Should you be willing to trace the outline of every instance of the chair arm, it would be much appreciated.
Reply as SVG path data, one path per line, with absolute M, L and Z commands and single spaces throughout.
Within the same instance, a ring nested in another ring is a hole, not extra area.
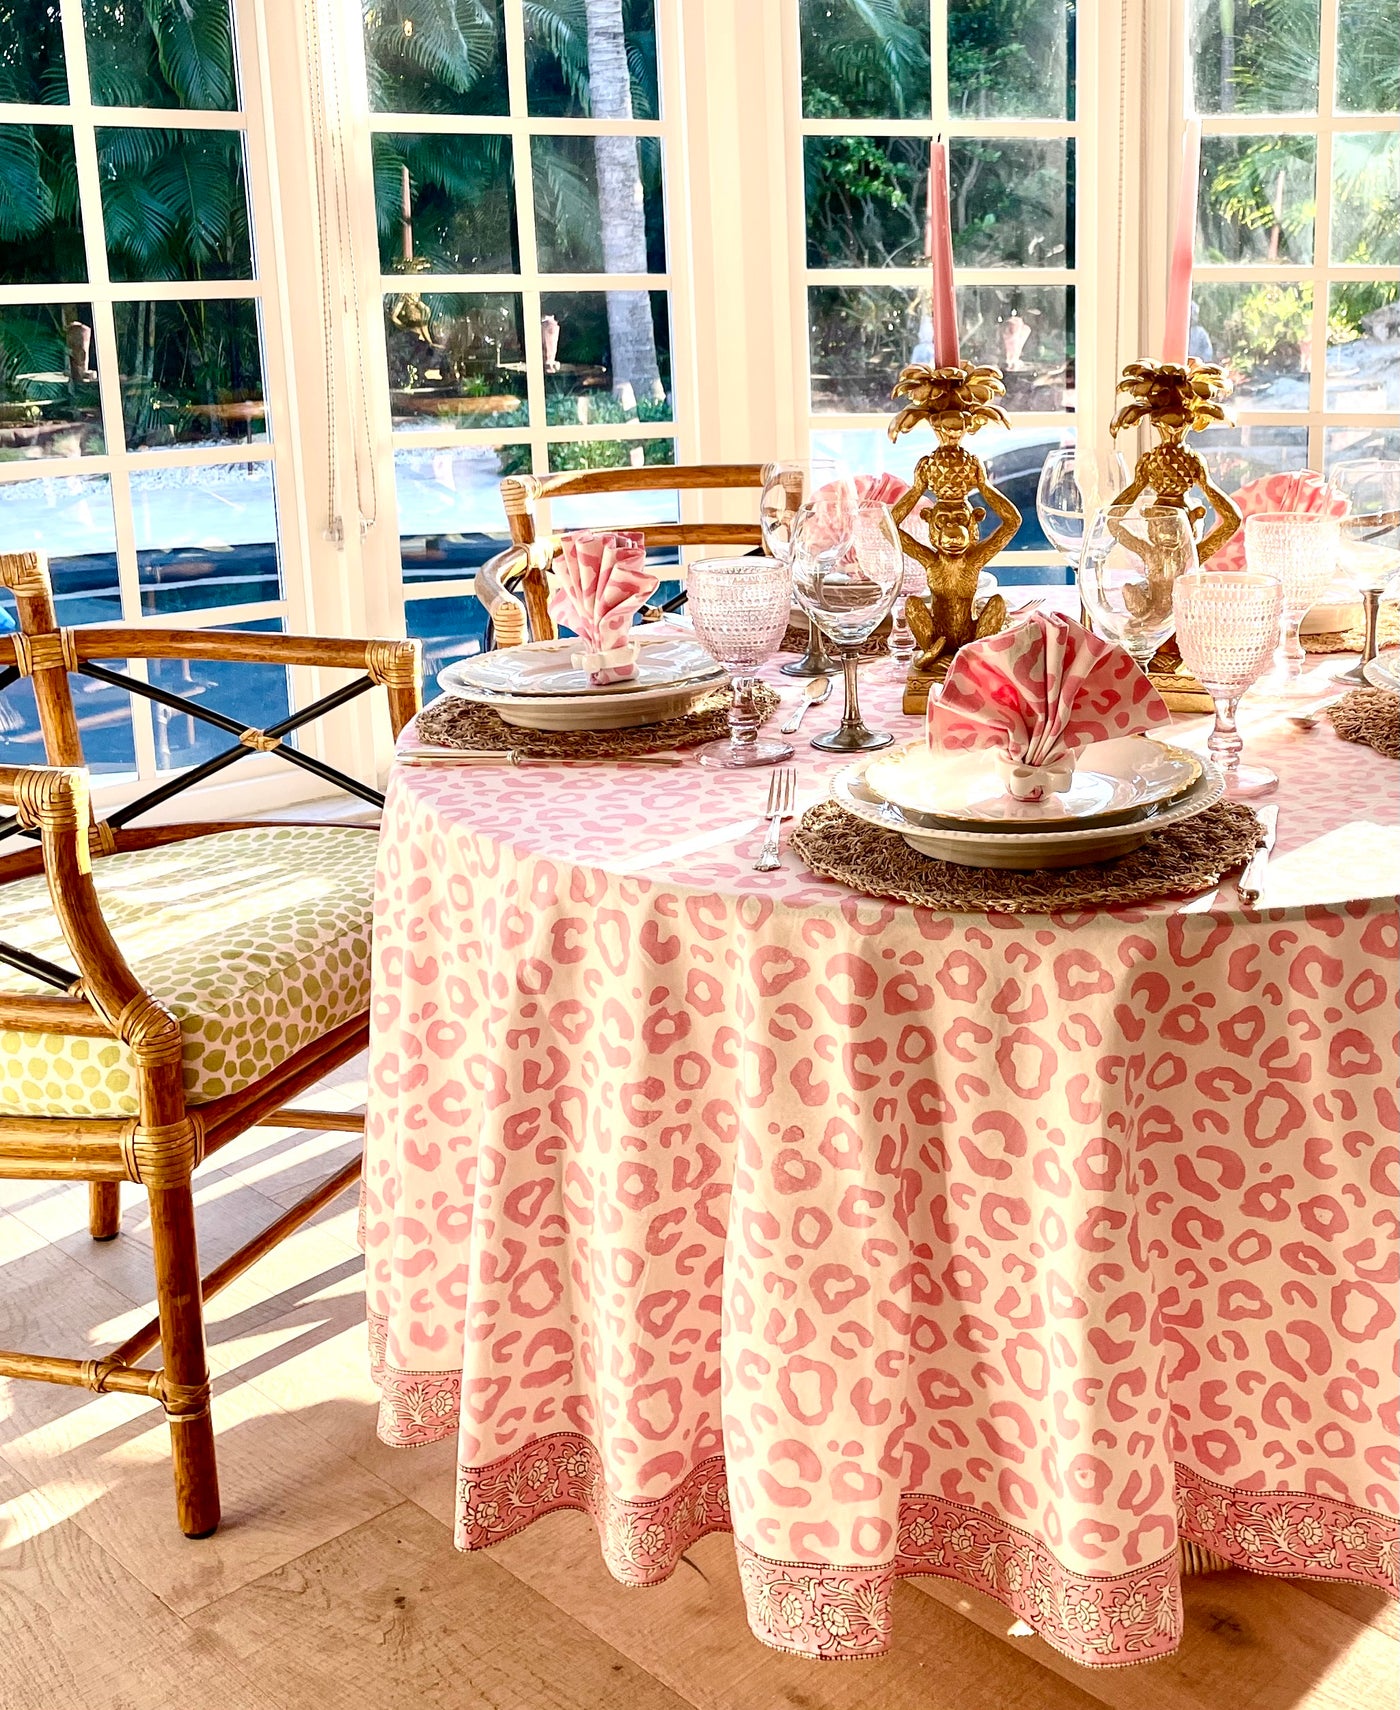
M 513 545 L 493 557 L 477 569 L 474 580 L 476 596 L 485 607 L 494 627 L 496 646 L 501 647 L 517 646 L 528 640 L 530 631 L 525 603 L 506 588 L 506 578 L 523 575 L 541 553 L 524 545 Z
M 251 632 L 222 629 L 169 629 L 131 624 L 78 627 L 68 632 L 77 661 L 127 658 L 216 660 L 361 670 L 387 689 L 395 737 L 421 706 L 421 646 L 416 640 L 334 638 Z
M 91 873 L 89 788 L 87 772 L 78 768 L 0 767 L 0 804 L 13 808 L 21 824 L 40 833 L 45 873 L 55 914 L 80 978 L 80 991 L 70 995 L 85 998 L 110 1033 L 131 1046 L 140 1060 L 152 1064 L 180 1062 L 181 1042 L 179 1023 L 142 986 L 128 965 L 103 914 Z M 94 1028 L 82 1025 L 86 1010 L 72 1011 L 73 1031 L 91 1032 Z

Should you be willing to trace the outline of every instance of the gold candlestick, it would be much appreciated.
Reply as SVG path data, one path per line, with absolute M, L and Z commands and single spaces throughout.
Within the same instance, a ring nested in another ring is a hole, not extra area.
M 956 649 L 971 640 L 999 632 L 1005 623 L 1006 605 L 1000 594 L 992 596 L 975 620 L 972 611 L 979 573 L 1013 538 L 1022 520 L 1018 509 L 993 485 L 981 461 L 961 443 L 989 423 L 1007 426 L 1006 417 L 995 402 L 1006 390 L 996 367 L 961 364 L 937 369 L 912 364 L 902 371 L 892 395 L 909 400 L 889 424 L 891 441 L 924 421 L 932 427 L 939 444 L 917 462 L 911 487 L 891 509 L 906 553 L 924 568 L 929 596 L 909 596 L 905 614 L 920 650 L 911 664 L 903 699 L 906 714 L 925 711 L 931 685 L 942 678 Z M 904 522 L 925 499 L 932 501 L 927 511 L 928 545 L 906 532 Z M 980 540 L 977 532 L 988 511 L 972 501 L 979 494 L 999 520 L 996 530 Z
M 1212 483 L 1201 454 L 1183 444 L 1187 432 L 1199 432 L 1214 424 L 1231 425 L 1220 400 L 1229 395 L 1230 384 L 1219 367 L 1191 360 L 1186 366 L 1140 361 L 1127 366 L 1116 390 L 1130 395 L 1109 424 L 1113 436 L 1147 418 L 1161 441 L 1138 458 L 1132 480 L 1115 498 L 1114 505 L 1130 505 L 1146 491 L 1153 495 L 1157 504 L 1185 511 L 1194 527 L 1206 517 L 1205 505 L 1188 505 L 1188 496 L 1194 488 L 1202 494 L 1216 513 L 1216 524 L 1200 542 L 1197 553 L 1203 566 L 1241 527 L 1241 516 L 1229 497 Z

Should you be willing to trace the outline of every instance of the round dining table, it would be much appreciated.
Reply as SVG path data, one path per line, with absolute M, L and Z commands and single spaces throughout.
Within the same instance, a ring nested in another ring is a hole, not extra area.
M 1249 754 L 1279 771 L 1277 842 L 1258 906 L 1242 907 L 1232 878 L 1204 896 L 1053 914 L 943 913 L 864 895 L 808 873 L 785 843 L 779 871 L 755 873 L 768 773 L 654 765 L 396 765 L 389 784 L 378 866 L 363 1217 L 371 1354 L 385 1442 L 409 1446 L 457 1436 L 457 1545 L 482 1549 L 560 1508 L 591 1515 L 610 1572 L 634 1587 L 661 1582 L 701 1534 L 733 1531 L 751 1631 L 767 1645 L 821 1659 L 872 1657 L 888 1649 L 894 1580 L 936 1574 L 989 1594 L 1079 1664 L 1150 1661 L 1179 1643 L 1183 1541 L 1253 1571 L 1395 1587 L 1397 1568 L 1397 915 L 1398 763 L 1255 697 L 1241 716 Z M 834 723 L 832 699 L 795 738 L 799 813 L 825 796 L 843 758 L 817 754 L 806 739 Z M 888 663 L 860 670 L 867 721 L 914 737 Z M 1177 719 L 1172 741 L 1202 748 L 1209 720 Z M 770 673 L 791 708 L 802 686 Z

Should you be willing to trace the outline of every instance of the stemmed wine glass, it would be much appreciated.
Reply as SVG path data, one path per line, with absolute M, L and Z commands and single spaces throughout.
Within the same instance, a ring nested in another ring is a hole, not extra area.
M 1377 654 L 1377 627 L 1381 597 L 1400 568 L 1400 463 L 1370 459 L 1337 466 L 1330 477 L 1333 485 L 1349 502 L 1349 511 L 1340 518 L 1339 576 L 1362 594 L 1365 626 L 1362 656 L 1358 665 L 1333 680 L 1342 683 L 1366 684 L 1365 667 Z
M 1173 626 L 1173 584 L 1182 575 L 1197 570 L 1198 558 L 1192 525 L 1183 509 L 1165 506 L 1112 506 L 1097 510 L 1086 528 L 1078 576 L 1081 599 L 1098 634 L 1123 646 L 1145 673 L 1155 652 L 1171 634 Z
M 759 520 L 766 551 L 771 558 L 786 563 L 791 559 L 793 533 L 803 511 L 819 499 L 825 517 L 829 551 L 839 554 L 849 543 L 858 503 L 854 482 L 844 465 L 833 457 L 782 460 L 766 466 L 759 504 Z M 785 675 L 807 678 L 828 674 L 834 662 L 824 648 L 821 630 L 809 622 L 809 645 L 805 656 L 779 667 Z
M 1209 693 L 1215 706 L 1215 723 L 1208 741 L 1208 753 L 1225 775 L 1227 796 L 1242 800 L 1267 793 L 1277 786 L 1277 775 L 1265 767 L 1241 765 L 1243 742 L 1236 724 L 1236 708 L 1245 691 L 1262 675 L 1275 648 L 1284 601 L 1283 589 L 1277 578 L 1259 573 L 1204 570 L 1178 577 L 1173 589 L 1176 637 L 1184 662 Z
M 1037 517 L 1048 540 L 1064 555 L 1072 574 L 1079 564 L 1086 527 L 1101 505 L 1111 504 L 1128 483 L 1126 462 L 1116 449 L 1100 455 L 1073 442 L 1052 449 L 1042 467 L 1036 493 Z
M 1269 685 L 1273 692 L 1286 696 L 1308 692 L 1299 682 L 1306 657 L 1300 638 L 1301 621 L 1336 578 L 1340 544 L 1340 520 L 1335 516 L 1313 512 L 1259 512 L 1245 518 L 1245 551 L 1248 570 L 1278 579 L 1282 591 L 1281 624 L 1274 679 Z
M 713 767 L 743 768 L 772 764 L 790 758 L 794 751 L 789 743 L 758 736 L 761 720 L 754 698 L 757 668 L 774 656 L 786 627 L 791 604 L 792 582 L 790 566 L 774 559 L 750 558 L 696 560 L 687 572 L 688 608 L 697 638 L 704 649 L 731 674 L 730 738 L 705 745 L 697 754 L 701 764 Z
M 901 586 L 905 570 L 902 543 L 888 506 L 870 502 L 858 508 L 848 548 L 834 557 L 828 549 L 826 529 L 816 508 L 803 515 L 794 536 L 792 563 L 794 598 L 815 627 L 841 649 L 845 694 L 843 717 L 839 728 L 812 739 L 811 747 L 828 752 L 856 752 L 884 747 L 894 740 L 892 733 L 869 730 L 861 717 L 858 699 L 857 662 L 860 647 L 885 618 Z

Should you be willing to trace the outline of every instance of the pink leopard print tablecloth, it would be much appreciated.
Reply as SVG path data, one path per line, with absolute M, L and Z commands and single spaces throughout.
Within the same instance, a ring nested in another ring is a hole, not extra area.
M 699 1535 L 733 1528 L 752 1630 L 768 1645 L 826 1659 L 884 1652 L 896 1576 L 937 1573 L 989 1593 L 1077 1662 L 1114 1665 L 1160 1657 L 1180 1638 L 1179 1537 L 1257 1571 L 1395 1586 L 1397 1531 L 1395 902 L 1380 891 L 1396 805 L 1395 763 L 1336 737 L 1325 720 L 1307 734 L 1276 725 L 1251 734 L 1251 751 L 1283 771 L 1276 907 L 1244 912 L 1230 884 L 1204 909 L 1171 904 L 1060 917 L 943 916 L 855 896 L 796 869 L 753 875 L 765 778 L 658 769 L 397 769 L 390 785 L 379 869 L 364 1224 L 372 1353 L 385 1442 L 406 1446 L 459 1436 L 458 1545 L 480 1549 L 563 1506 L 592 1514 L 610 1571 L 632 1586 L 660 1582 Z M 875 666 L 863 671 L 868 715 L 913 733 Z M 801 744 L 799 810 L 822 794 L 834 765 Z

